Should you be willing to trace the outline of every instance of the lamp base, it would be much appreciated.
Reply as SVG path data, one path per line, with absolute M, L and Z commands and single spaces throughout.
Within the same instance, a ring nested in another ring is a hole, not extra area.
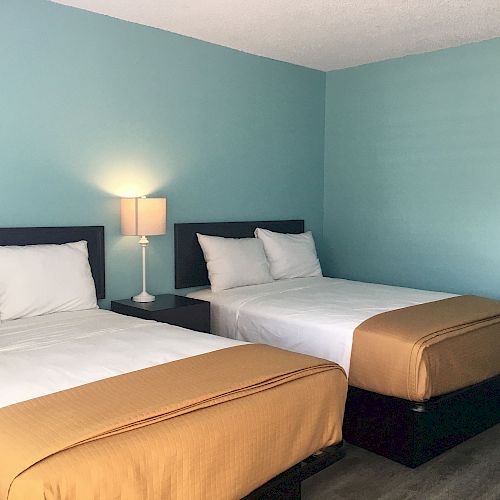
M 151 302 L 155 301 L 155 296 L 150 294 L 145 291 L 144 291 L 139 294 L 133 297 L 132 298 L 133 301 L 143 303 Z

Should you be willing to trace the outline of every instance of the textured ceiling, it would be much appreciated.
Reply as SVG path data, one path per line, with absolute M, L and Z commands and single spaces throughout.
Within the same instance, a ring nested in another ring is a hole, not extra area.
M 500 36 L 500 0 L 190 0 L 52 0 L 59 3 L 166 30 L 254 54 L 326 71 L 417 53 L 421 53 Z

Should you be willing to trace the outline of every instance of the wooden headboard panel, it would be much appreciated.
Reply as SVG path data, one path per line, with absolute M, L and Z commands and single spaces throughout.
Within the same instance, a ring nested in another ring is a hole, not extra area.
M 13 228 L 0 228 L 0 246 L 17 245 L 54 244 L 60 244 L 74 242 L 83 240 L 87 241 L 89 256 L 89 261 L 96 289 L 96 294 L 98 299 L 105 299 L 105 268 L 104 245 L 104 226 L 77 226 L 75 227 L 35 227 Z
M 193 223 L 174 224 L 175 242 L 175 289 L 208 285 L 209 281 L 205 262 L 202 251 L 197 239 L 196 233 L 233 238 L 246 238 L 254 236 L 254 231 L 258 227 L 281 233 L 304 233 L 304 220 L 287 220 L 285 221 L 262 221 L 240 222 Z

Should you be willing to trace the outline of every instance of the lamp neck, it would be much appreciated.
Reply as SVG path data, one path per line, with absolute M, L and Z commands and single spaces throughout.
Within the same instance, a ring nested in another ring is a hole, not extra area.
M 140 241 L 139 239 L 139 244 L 144 247 L 146 247 L 149 243 L 149 241 L 146 236 L 141 236 Z

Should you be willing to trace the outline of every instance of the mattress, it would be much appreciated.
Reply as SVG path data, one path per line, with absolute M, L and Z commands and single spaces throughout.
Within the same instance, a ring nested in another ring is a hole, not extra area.
M 165 324 L 126 316 L 104 310 L 88 310 L 73 312 L 66 312 L 2 322 L 0 328 L 0 408 L 5 406 L 114 376 L 197 355 L 242 344 L 242 342 L 218 337 Z
M 349 373 L 350 384 L 374 392 L 419 401 L 477 383 L 500 372 L 500 332 L 496 325 L 453 336 L 438 336 L 425 346 L 425 356 L 421 356 L 418 366 L 404 369 L 392 362 L 395 357 L 402 358 L 402 349 L 411 352 L 415 347 L 415 343 L 402 341 L 392 331 L 385 336 L 379 331 L 379 337 L 384 337 L 384 349 L 375 349 L 367 343 L 374 341 L 359 328 L 371 318 L 381 317 L 384 313 L 442 301 L 457 296 L 450 294 L 329 278 L 300 278 L 259 285 L 243 287 L 216 293 L 205 290 L 194 292 L 190 296 L 211 302 L 212 332 L 239 340 L 264 343 L 336 361 Z M 363 352 L 363 356 L 350 358 L 354 339 L 357 347 L 356 352 Z M 446 367 L 453 367 L 453 380 L 446 374 Z M 411 391 L 402 389 L 408 386 L 419 388 Z M 406 380 L 399 380 L 403 372 Z
M 211 330 L 218 335 L 242 341 L 262 343 L 331 360 L 339 364 L 349 374 L 351 353 L 354 330 L 366 320 L 378 314 L 397 309 L 452 297 L 450 294 L 321 277 L 281 280 L 273 283 L 241 287 L 214 293 L 208 289 L 190 293 L 189 297 L 211 302 Z

